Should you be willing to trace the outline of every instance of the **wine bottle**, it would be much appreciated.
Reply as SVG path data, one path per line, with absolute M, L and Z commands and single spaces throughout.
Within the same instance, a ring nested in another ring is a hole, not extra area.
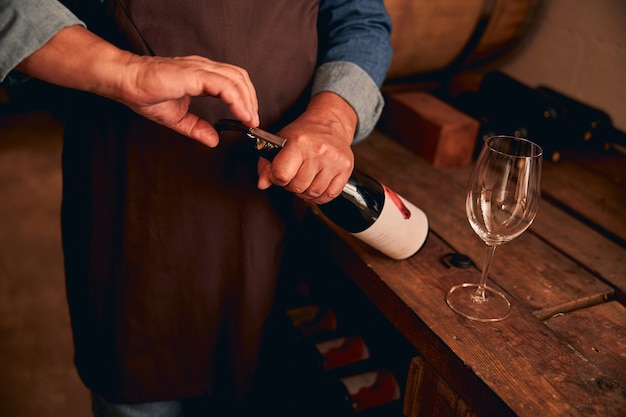
M 540 86 L 536 89 L 550 97 L 561 104 L 564 110 L 565 128 L 564 134 L 569 138 L 574 148 L 594 148 L 598 150 L 605 151 L 610 150 L 614 130 L 610 116 L 606 113 L 598 109 L 585 104 L 573 98 L 546 86 Z
M 331 334 L 337 331 L 338 323 L 335 313 L 331 308 L 313 304 L 310 304 L 291 308 L 286 312 L 294 329 L 298 335 L 304 338 L 314 338 Z
M 356 374 L 348 375 L 338 379 L 332 378 L 325 381 L 324 394 L 327 408 L 336 411 L 331 415 L 352 416 L 387 416 L 402 416 L 401 409 L 402 393 L 400 385 L 393 373 L 385 369 L 373 369 Z
M 367 361 L 370 357 L 369 347 L 361 336 L 356 335 L 354 336 L 342 336 L 331 339 L 320 341 L 314 345 L 320 357 L 321 366 L 324 370 L 329 371 L 341 367 L 345 367 L 360 362 Z
M 563 134 L 565 127 L 564 110 L 561 103 L 541 91 L 530 87 L 500 71 L 491 71 L 485 75 L 480 85 L 478 94 L 482 109 L 489 121 L 486 130 L 496 132 L 500 134 L 507 134 L 531 139 L 541 145 L 547 158 L 556 163 L 560 158 L 562 149 L 568 146 L 567 139 Z
M 329 202 L 318 206 L 323 214 L 332 222 L 384 254 L 395 260 L 405 259 L 416 253 L 422 246 L 427 238 L 429 229 L 427 217 L 423 211 L 407 200 L 373 178 L 355 169 L 340 195 Z M 271 161 L 284 145 L 287 140 L 257 128 L 249 128 L 235 120 L 224 119 L 215 123 L 215 129 L 220 133 L 225 130 L 237 131 L 245 134 L 254 141 L 257 151 Z

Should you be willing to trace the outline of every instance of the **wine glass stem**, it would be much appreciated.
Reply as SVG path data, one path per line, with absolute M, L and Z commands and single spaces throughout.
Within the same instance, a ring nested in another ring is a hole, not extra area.
M 485 289 L 489 270 L 492 258 L 496 248 L 496 245 L 487 245 L 481 277 L 479 284 L 477 288 L 474 292 L 472 296 L 472 301 L 479 303 L 486 302 L 487 298 Z

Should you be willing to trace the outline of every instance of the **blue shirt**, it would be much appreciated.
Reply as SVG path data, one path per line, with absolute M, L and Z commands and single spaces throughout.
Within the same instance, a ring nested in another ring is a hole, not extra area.
M 85 26 L 82 22 L 61 4 L 55 0 L 0 0 L 0 81 L 4 80 L 13 68 L 38 49 L 64 27 L 79 24 Z
M 392 51 L 390 41 L 391 21 L 385 9 L 383 0 L 321 0 L 319 12 L 320 53 L 313 84 L 312 94 L 324 91 L 334 92 L 346 100 L 358 115 L 358 124 L 354 142 L 362 140 L 373 130 L 382 110 L 384 103 L 380 89 L 391 61 Z M 63 28 L 72 25 L 85 25 L 80 20 L 56 0 L 0 0 L 0 81 L 4 80 L 19 63 L 39 48 Z

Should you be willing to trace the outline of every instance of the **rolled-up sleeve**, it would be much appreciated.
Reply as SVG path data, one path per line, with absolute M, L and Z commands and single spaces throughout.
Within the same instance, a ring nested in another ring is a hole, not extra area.
M 318 61 L 319 65 L 315 75 L 312 94 L 322 91 L 330 91 L 340 95 L 351 105 L 357 114 L 358 122 L 355 143 L 365 138 L 373 129 L 380 116 L 384 103 L 380 88 L 384 80 L 392 58 L 392 51 L 390 39 L 391 29 L 391 20 L 385 8 L 383 0 L 322 0 L 318 25 L 320 45 Z
M 374 128 L 382 112 L 384 101 L 378 85 L 374 81 L 360 66 L 350 62 L 328 62 L 317 69 L 312 90 L 312 95 L 325 90 L 336 93 L 349 103 L 356 113 L 358 118 L 358 123 L 354 141 L 356 143 L 365 138 Z
M 68 26 L 77 25 L 85 26 L 83 22 L 56 0 L 0 0 L 0 81 L 4 81 L 8 74 L 23 60 L 37 50 L 63 28 Z

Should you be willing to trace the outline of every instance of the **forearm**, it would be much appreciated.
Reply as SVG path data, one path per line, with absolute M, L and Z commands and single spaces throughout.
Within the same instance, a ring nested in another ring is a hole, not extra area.
M 196 56 L 166 58 L 136 55 L 118 48 L 80 26 L 69 26 L 60 31 L 42 46 L 27 57 L 17 66 L 18 70 L 33 77 L 61 86 L 89 92 L 121 102 L 145 117 L 210 146 L 217 146 L 218 136 L 209 122 L 188 111 L 192 96 L 217 96 L 228 105 L 233 115 L 252 128 L 258 125 L 258 105 L 255 89 L 246 71 L 242 68 Z
M 65 7 L 56 0 L 0 0 L 0 81 L 4 80 L 19 63 L 47 42 L 64 27 L 76 25 L 85 25 Z
M 122 100 L 122 80 L 125 73 L 129 70 L 128 65 L 132 58 L 132 54 L 122 50 L 107 42 L 80 26 L 70 26 L 61 30 L 40 48 L 31 54 L 18 65 L 16 69 L 28 75 L 50 83 L 79 90 L 91 92 L 102 96 L 118 100 Z

